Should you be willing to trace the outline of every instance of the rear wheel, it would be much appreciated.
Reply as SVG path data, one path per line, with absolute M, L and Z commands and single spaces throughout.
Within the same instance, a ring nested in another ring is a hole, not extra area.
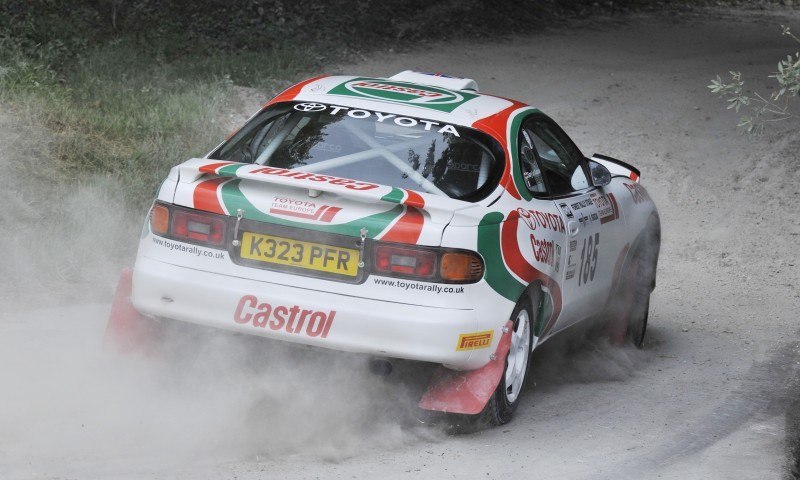
M 629 342 L 638 348 L 643 347 L 649 314 L 650 296 L 655 286 L 655 279 L 658 256 L 660 245 L 660 230 L 657 220 L 653 219 L 645 233 L 637 243 L 636 248 L 627 266 L 611 311 L 611 317 L 609 321 L 610 335 L 612 342 L 620 344 Z
M 624 338 L 638 348 L 643 347 L 649 313 L 650 293 L 650 281 L 646 273 L 646 268 L 644 265 L 644 260 L 637 256 L 633 261 L 630 275 L 630 282 L 628 286 L 631 299 L 628 308 L 629 308 L 627 325 Z
M 533 336 L 534 320 L 530 299 L 526 295 L 517 305 L 512 315 L 513 323 L 510 348 L 505 363 L 505 371 L 498 386 L 483 411 L 480 415 L 486 424 L 501 425 L 510 421 L 519 403 L 528 375 Z

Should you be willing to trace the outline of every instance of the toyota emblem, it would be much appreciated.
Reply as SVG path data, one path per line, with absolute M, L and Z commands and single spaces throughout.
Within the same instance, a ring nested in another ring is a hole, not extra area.
M 299 111 L 306 112 L 316 112 L 321 111 L 326 109 L 326 105 L 318 103 L 301 103 L 294 105 L 294 109 Z

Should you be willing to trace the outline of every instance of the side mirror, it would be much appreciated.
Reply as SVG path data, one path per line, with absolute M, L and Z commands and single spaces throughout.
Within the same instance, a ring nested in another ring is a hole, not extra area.
M 597 187 L 601 187 L 607 185 L 611 182 L 612 177 L 610 171 L 603 165 L 599 163 L 592 160 L 588 161 L 591 177 L 592 185 Z

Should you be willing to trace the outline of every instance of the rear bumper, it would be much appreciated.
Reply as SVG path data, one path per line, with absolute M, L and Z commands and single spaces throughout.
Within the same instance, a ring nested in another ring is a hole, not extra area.
M 476 333 L 480 325 L 477 310 L 422 306 L 342 295 L 207 272 L 170 264 L 139 255 L 134 269 L 132 301 L 135 308 L 144 314 L 183 321 L 291 342 L 338 350 L 437 363 L 459 370 L 475 369 L 487 364 L 500 336 L 500 325 L 490 338 L 487 348 L 459 350 L 463 335 Z M 409 294 L 409 301 L 413 301 L 414 294 Z

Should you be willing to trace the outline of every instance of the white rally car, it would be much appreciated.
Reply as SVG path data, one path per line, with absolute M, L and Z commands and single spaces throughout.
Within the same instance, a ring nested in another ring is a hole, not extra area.
M 612 335 L 642 345 L 650 293 L 654 287 L 661 226 L 655 206 L 639 181 L 639 172 L 630 165 L 602 155 L 586 158 L 559 126 L 541 112 L 520 102 L 480 93 L 474 80 L 406 71 L 387 79 L 338 76 L 313 78 L 293 86 L 268 103 L 238 131 L 207 155 L 175 166 L 161 186 L 145 224 L 132 277 L 124 274 L 109 323 L 109 336 L 124 344 L 139 336 L 144 325 L 168 321 L 188 322 L 322 348 L 364 353 L 384 360 L 405 359 L 440 364 L 419 404 L 429 410 L 482 416 L 497 424 L 509 421 L 525 384 L 531 351 L 554 334 L 586 319 L 604 318 Z

